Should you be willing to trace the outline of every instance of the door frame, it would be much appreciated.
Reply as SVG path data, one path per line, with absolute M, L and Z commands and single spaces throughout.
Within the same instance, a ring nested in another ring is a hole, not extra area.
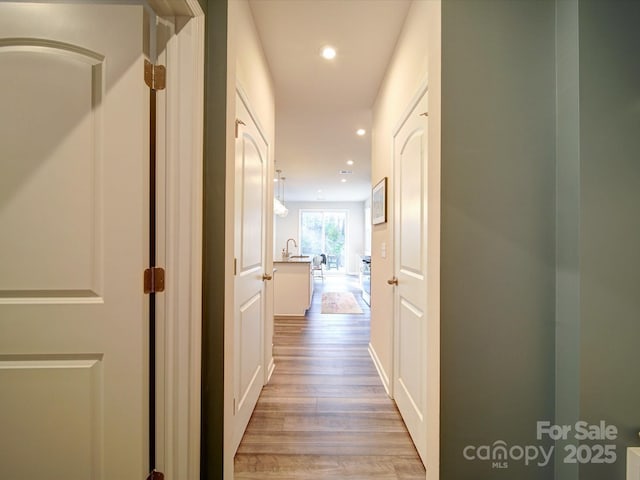
M 159 0 L 132 0 L 124 3 L 141 4 L 161 18 L 169 18 L 177 26 L 167 45 L 167 82 L 171 87 L 166 91 L 164 115 L 158 119 L 162 129 L 159 136 L 158 150 L 163 152 L 158 166 L 166 173 L 159 200 L 163 203 L 164 215 L 159 235 L 164 252 L 167 275 L 165 292 L 157 296 L 158 318 L 157 349 L 158 353 L 157 384 L 157 399 L 162 408 L 157 409 L 156 422 L 158 434 L 156 438 L 157 468 L 169 478 L 200 479 L 201 390 L 202 244 L 202 223 L 204 124 L 204 79 L 205 15 L 197 0 L 177 0 L 170 2 Z M 94 3 L 115 3 L 109 0 L 94 0 Z M 144 82 L 143 71 L 140 71 L 140 82 Z M 142 272 L 140 272 L 140 287 L 142 290 Z
M 236 81 L 235 110 L 236 122 L 244 120 L 254 125 L 260 138 L 264 142 L 266 155 L 264 168 L 262 169 L 264 185 L 262 204 L 262 228 L 261 249 L 262 263 L 261 267 L 263 276 L 262 283 L 262 302 L 261 311 L 262 319 L 260 343 L 262 350 L 261 359 L 263 371 L 254 381 L 260 382 L 260 388 L 267 384 L 275 367 L 272 354 L 273 310 L 271 303 L 267 300 L 273 297 L 272 291 L 273 263 L 271 259 L 272 248 L 268 239 L 272 237 L 272 215 L 273 203 L 268 200 L 272 198 L 273 183 L 268 180 L 273 177 L 273 168 L 271 158 L 271 145 L 252 103 L 243 87 Z M 236 338 L 237 333 L 236 328 L 238 318 L 235 314 L 238 300 L 236 297 L 238 273 L 234 271 L 234 303 L 232 325 L 227 326 L 233 331 L 234 342 L 231 346 L 233 362 L 233 442 L 230 448 L 235 455 L 251 415 L 245 420 L 240 412 L 239 404 L 242 400 L 236 397 L 236 391 L 237 373 L 237 356 L 242 354 L 235 348 L 240 346 Z M 240 240 L 237 229 L 240 228 L 236 217 L 239 207 L 236 196 L 239 192 L 237 174 L 237 141 L 241 134 L 244 122 L 235 125 L 237 129 L 234 136 L 234 166 L 230 173 L 233 177 L 234 191 L 234 241 L 232 249 L 234 257 L 234 270 L 236 260 L 241 258 L 241 254 L 236 249 Z M 246 119 L 241 118 L 238 114 L 239 102 L 243 106 L 250 118 Z M 238 439 L 239 426 L 243 432 Z M 271 278 L 264 278 L 270 274 Z
M 235 143 L 236 139 L 234 130 L 231 126 L 235 125 L 237 107 L 236 96 L 240 97 L 253 119 L 267 146 L 267 158 L 265 219 L 264 236 L 265 273 L 273 272 L 273 202 L 268 200 L 273 198 L 273 182 L 269 180 L 274 177 L 274 147 L 255 111 L 254 102 L 235 76 L 235 69 L 232 61 L 227 60 L 226 72 L 228 80 L 226 94 L 226 123 L 229 129 L 225 131 L 226 140 L 225 209 L 224 217 L 225 243 L 224 332 L 223 346 L 225 359 L 235 359 L 235 326 L 234 319 L 235 285 L 234 265 L 235 251 L 235 211 L 237 207 L 235 200 L 235 164 L 236 160 Z M 234 473 L 234 460 L 237 446 L 233 440 L 236 418 L 234 411 L 234 361 L 225 361 L 223 376 L 223 420 L 222 473 L 224 479 L 232 480 Z M 265 298 L 263 334 L 264 358 L 264 370 L 263 385 L 267 384 L 275 367 L 273 356 L 273 280 L 265 282 Z
M 236 78 L 233 106 L 234 121 L 237 117 L 238 101 L 244 105 L 266 147 L 266 166 L 264 170 L 263 215 L 262 222 L 263 238 L 259 241 L 263 242 L 263 257 L 262 261 L 263 273 L 274 275 L 272 255 L 273 247 L 273 202 L 268 201 L 273 198 L 273 182 L 269 180 L 273 177 L 273 147 L 246 91 Z M 262 355 L 263 373 L 260 379 L 263 387 L 268 383 L 275 367 L 273 355 L 273 279 L 267 281 L 263 280 L 264 288 L 263 293 L 264 301 L 262 311 L 262 335 L 261 342 L 263 350 Z M 235 438 L 238 419 L 236 410 L 235 381 L 238 373 L 235 368 L 235 360 L 226 363 L 229 370 L 226 374 L 225 392 L 230 388 L 233 408 L 227 403 L 225 413 L 230 426 L 231 442 L 225 442 L 232 460 L 243 437 Z M 235 173 L 236 151 L 235 145 L 236 135 L 233 135 L 234 147 L 232 152 L 233 166 L 227 168 L 235 174 L 230 175 L 232 186 L 233 207 L 228 206 L 228 211 L 233 217 L 234 227 L 229 229 L 233 234 L 233 241 L 228 246 L 234 259 L 238 256 L 235 250 L 236 238 L 236 228 L 235 224 L 238 206 L 235 201 L 236 189 L 236 178 Z M 225 343 L 225 358 L 234 359 L 236 355 L 235 328 L 235 320 L 233 316 L 225 318 Z M 227 287 L 233 291 L 232 297 L 233 307 L 230 311 L 235 312 L 236 293 L 235 286 L 236 273 L 234 263 L 233 281 L 227 282 Z
M 441 184 L 440 121 L 439 84 L 437 79 L 430 83 L 429 76 L 425 75 L 408 104 L 392 132 L 392 146 L 393 211 L 391 225 L 393 275 L 397 277 L 399 257 L 396 222 L 399 208 L 395 146 L 395 139 L 404 124 L 424 95 L 428 95 L 428 109 L 429 123 L 427 129 L 427 186 L 426 227 L 427 233 L 425 254 L 427 258 L 426 278 L 427 286 L 427 300 L 425 337 L 426 341 L 426 405 L 426 479 L 431 480 L 439 480 L 440 430 L 440 230 Z M 393 292 L 392 362 L 389 381 L 389 394 L 393 399 L 395 394 L 394 390 L 398 352 L 397 345 L 398 312 L 397 291 Z
M 156 423 L 157 470 L 162 471 L 167 478 L 200 479 L 201 399 L 202 288 L 203 163 L 204 143 L 204 86 L 205 14 L 197 0 L 177 0 L 173 2 L 149 0 L 149 5 L 159 18 L 168 19 L 175 27 L 161 56 L 167 68 L 167 90 L 162 100 L 164 104 L 164 116 L 158 120 L 164 130 L 164 135 L 158 135 L 163 184 L 159 189 L 165 196 L 159 199 L 164 208 L 163 228 L 159 234 L 159 243 L 163 245 L 164 265 L 167 272 L 165 292 L 157 296 L 159 313 L 157 335 L 157 397 L 158 405 Z

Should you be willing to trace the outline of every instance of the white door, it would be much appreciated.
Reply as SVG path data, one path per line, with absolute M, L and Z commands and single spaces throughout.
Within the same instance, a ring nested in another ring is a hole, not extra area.
M 0 478 L 13 480 L 52 479 L 143 479 L 147 471 L 147 420 L 146 301 L 142 287 L 142 274 L 147 257 L 148 90 L 143 80 L 143 7 L 130 5 L 42 4 L 0 3 L 0 274 Z
M 266 141 L 259 129 L 243 96 L 236 94 L 236 119 L 235 212 L 235 264 L 234 361 L 234 453 L 243 435 L 260 393 L 265 379 L 264 368 L 263 340 L 265 325 L 265 294 L 264 277 L 266 264 L 265 231 L 268 158 Z
M 394 398 L 419 454 L 426 465 L 426 435 L 427 337 L 427 257 L 426 253 L 427 235 L 427 117 L 421 114 L 427 112 L 427 95 L 425 91 L 404 120 L 394 137 L 394 266 L 395 278 L 388 283 L 396 283 L 394 299 Z

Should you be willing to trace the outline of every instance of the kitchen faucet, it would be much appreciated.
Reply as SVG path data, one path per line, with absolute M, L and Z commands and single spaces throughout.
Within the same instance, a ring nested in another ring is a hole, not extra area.
M 289 249 L 289 242 L 292 241 L 293 241 L 294 247 L 298 248 L 297 247 L 297 244 L 294 238 L 289 238 L 288 240 L 287 238 L 285 253 L 285 258 L 289 258 L 290 254 Z

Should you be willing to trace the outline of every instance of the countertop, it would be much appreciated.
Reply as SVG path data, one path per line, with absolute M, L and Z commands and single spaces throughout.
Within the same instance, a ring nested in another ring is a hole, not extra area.
M 275 259 L 273 263 L 311 263 L 312 259 L 312 257 L 311 256 L 307 256 L 299 257 L 295 256 L 287 259 Z

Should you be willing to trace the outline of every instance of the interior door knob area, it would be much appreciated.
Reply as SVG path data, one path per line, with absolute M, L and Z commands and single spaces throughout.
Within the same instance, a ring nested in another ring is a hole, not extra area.
M 398 281 L 397 277 L 394 276 L 392 279 L 387 280 L 387 283 L 390 285 L 398 285 Z
M 264 281 L 272 280 L 272 275 L 268 274 L 264 273 L 266 274 L 263 274 L 262 279 Z

